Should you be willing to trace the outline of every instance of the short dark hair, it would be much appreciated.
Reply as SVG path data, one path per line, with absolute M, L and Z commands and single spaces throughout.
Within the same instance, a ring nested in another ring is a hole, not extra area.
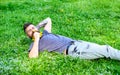
M 32 24 L 33 23 L 25 23 L 23 28 L 24 30 L 25 33 L 25 30 L 28 26 Z

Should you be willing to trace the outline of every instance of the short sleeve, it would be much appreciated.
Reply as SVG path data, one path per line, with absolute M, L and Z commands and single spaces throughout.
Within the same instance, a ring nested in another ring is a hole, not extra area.
M 43 33 L 43 35 L 46 35 L 50 33 L 46 30 L 44 30 Z
M 31 43 L 30 48 L 29 46 L 28 52 L 30 52 L 33 46 L 33 43 Z

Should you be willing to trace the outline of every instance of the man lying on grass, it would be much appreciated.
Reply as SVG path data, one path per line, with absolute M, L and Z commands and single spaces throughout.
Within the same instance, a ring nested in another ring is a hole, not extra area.
M 93 59 L 102 58 L 106 57 L 104 58 L 109 58 L 113 59 L 120 60 L 120 50 L 115 49 L 108 45 L 100 45 L 93 43 L 80 40 L 79 41 L 71 39 L 71 38 L 66 37 L 59 35 L 52 34 L 51 31 L 52 26 L 51 19 L 49 18 L 47 18 L 41 22 L 36 26 L 35 27 L 32 23 L 28 23 L 24 24 L 24 30 L 28 37 L 34 40 L 34 41 L 31 45 L 29 49 L 29 56 L 30 58 L 34 58 L 38 57 L 39 52 L 46 50 L 48 50 L 50 52 L 54 51 L 58 52 L 62 54 L 63 52 L 65 55 L 69 55 L 74 57 L 78 57 L 82 59 Z M 39 28 L 42 28 L 40 27 L 44 27 L 43 33 L 39 32 Z

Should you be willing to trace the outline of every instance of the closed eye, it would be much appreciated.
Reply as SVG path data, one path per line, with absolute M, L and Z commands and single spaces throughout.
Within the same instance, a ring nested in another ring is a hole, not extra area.
M 35 29 L 33 26 L 32 29 Z
M 30 32 L 32 29 L 30 29 L 26 32 Z

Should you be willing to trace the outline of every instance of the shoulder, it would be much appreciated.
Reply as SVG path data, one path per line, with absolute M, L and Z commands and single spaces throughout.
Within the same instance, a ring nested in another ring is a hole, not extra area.
M 43 30 L 43 35 L 51 34 L 47 31 L 47 30 Z

